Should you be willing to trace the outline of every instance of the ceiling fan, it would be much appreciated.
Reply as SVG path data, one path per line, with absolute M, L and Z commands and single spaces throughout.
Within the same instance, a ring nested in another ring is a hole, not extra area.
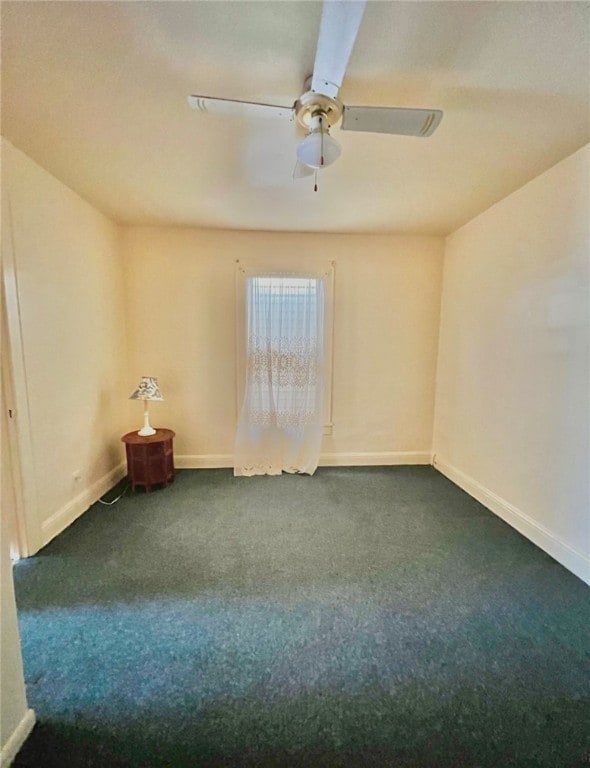
M 313 72 L 305 83 L 304 92 L 291 107 L 190 94 L 188 101 L 191 108 L 204 113 L 227 116 L 254 116 L 262 118 L 296 119 L 309 132 L 297 147 L 297 161 L 293 177 L 298 178 L 309 175 L 333 163 L 341 154 L 340 145 L 328 132 L 340 119 L 343 130 L 423 137 L 430 136 L 438 126 L 443 114 L 441 110 L 392 107 L 345 106 L 338 96 L 366 6 L 366 0 L 324 0 Z

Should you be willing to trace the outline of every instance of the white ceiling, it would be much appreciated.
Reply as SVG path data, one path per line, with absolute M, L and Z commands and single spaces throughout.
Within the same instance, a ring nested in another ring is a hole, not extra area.
M 369 2 L 340 95 L 345 104 L 440 108 L 445 111 L 441 125 L 430 139 L 331 131 L 343 146 L 342 158 L 319 174 L 319 193 L 313 193 L 313 180 L 292 181 L 297 136 L 294 123 L 241 118 L 227 119 L 191 112 L 185 98 L 191 93 L 292 105 L 313 67 L 322 4 L 314 2 L 2 2 L 2 135 L 116 221 L 244 229 L 300 231 L 448 233 L 590 140 L 590 4 L 581 2 Z

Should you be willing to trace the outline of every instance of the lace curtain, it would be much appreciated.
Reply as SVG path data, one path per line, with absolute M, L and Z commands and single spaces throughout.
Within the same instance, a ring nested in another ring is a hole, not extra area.
M 246 281 L 247 303 L 246 386 L 237 432 L 234 455 L 234 475 L 280 474 L 284 472 L 313 474 L 318 465 L 322 431 L 324 286 L 322 279 L 302 277 L 273 276 L 269 277 L 249 277 Z

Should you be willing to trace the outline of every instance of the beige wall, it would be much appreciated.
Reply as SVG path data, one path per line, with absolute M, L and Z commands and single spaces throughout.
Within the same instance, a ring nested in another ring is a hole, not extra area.
M 29 493 L 27 513 L 36 517 L 42 538 L 33 549 L 50 539 L 93 502 L 103 489 L 111 486 L 122 457 L 119 438 L 124 408 L 122 369 L 125 363 L 125 336 L 122 274 L 117 227 L 101 214 L 6 141 L 2 141 L 3 222 L 2 249 L 13 349 L 15 375 L 21 388 L 16 394 L 21 450 L 29 449 L 22 470 Z
M 434 442 L 437 466 L 580 576 L 590 580 L 589 417 L 590 368 L 589 349 L 590 145 L 569 157 L 461 228 L 447 239 L 444 272 Z
M 279 268 L 289 268 L 308 258 L 318 265 L 335 261 L 333 433 L 323 439 L 324 463 L 362 463 L 429 462 L 431 444 L 443 242 L 440 238 L 233 232 L 206 230 L 137 227 L 125 229 L 123 240 L 126 278 L 129 341 L 128 390 L 132 390 L 142 374 L 158 376 L 166 401 L 152 405 L 153 423 L 173 428 L 177 433 L 175 448 L 179 463 L 188 467 L 206 464 L 231 465 L 236 421 L 236 329 L 235 306 L 236 258 L 246 265 L 270 257 Z M 128 428 L 140 426 L 141 406 L 130 402 Z

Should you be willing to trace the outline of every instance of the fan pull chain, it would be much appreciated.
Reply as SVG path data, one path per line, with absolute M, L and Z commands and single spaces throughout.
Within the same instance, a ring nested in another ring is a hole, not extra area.
M 320 138 L 321 144 L 320 163 L 320 167 L 324 167 L 324 139 L 323 122 L 321 121 L 324 119 L 320 116 L 319 120 L 320 124 Z M 314 192 L 318 192 L 317 175 L 317 168 L 314 174 Z

